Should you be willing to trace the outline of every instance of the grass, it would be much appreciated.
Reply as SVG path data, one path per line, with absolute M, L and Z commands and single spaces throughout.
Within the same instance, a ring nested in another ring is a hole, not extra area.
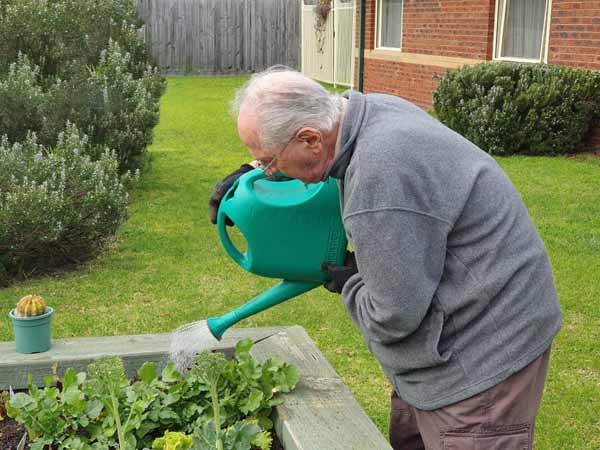
M 133 196 L 129 221 L 121 228 L 115 241 L 103 256 L 78 271 L 63 276 L 31 280 L 0 291 L 0 303 L 3 316 L 0 320 L 0 340 L 13 340 L 9 319 L 5 315 L 19 297 L 29 292 L 45 296 L 56 310 L 53 332 L 54 338 L 167 332 L 184 323 L 227 312 L 275 283 L 246 273 L 227 257 L 208 218 L 207 198 L 216 182 L 249 158 L 237 137 L 233 121 L 227 113 L 227 101 L 245 78 L 171 78 L 162 104 L 161 117 L 151 149 L 152 163 Z M 515 157 L 498 159 L 520 191 L 550 252 L 564 315 L 564 327 L 554 344 L 546 390 L 537 423 L 536 450 L 600 449 L 600 165 L 596 159 L 536 158 Z M 242 322 L 242 327 L 300 325 L 306 329 L 354 393 L 358 400 L 383 433 L 387 433 L 389 385 L 336 295 L 317 289 L 312 292 Z

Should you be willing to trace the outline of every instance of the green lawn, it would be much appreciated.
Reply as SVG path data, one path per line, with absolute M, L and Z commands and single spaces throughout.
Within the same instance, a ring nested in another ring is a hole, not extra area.
M 12 331 L 6 314 L 20 296 L 30 293 L 43 294 L 56 309 L 53 327 L 53 337 L 114 335 L 167 332 L 187 322 L 223 313 L 241 304 L 274 283 L 245 273 L 227 257 L 208 218 L 207 201 L 212 188 L 219 179 L 248 159 L 248 155 L 238 140 L 233 120 L 227 113 L 227 101 L 244 78 L 171 78 L 162 105 L 161 118 L 151 150 L 152 163 L 134 194 L 129 219 L 104 255 L 81 270 L 64 276 L 34 280 L 0 290 L 0 340 L 12 340 Z M 554 345 L 546 392 L 537 425 L 536 449 L 599 449 L 600 440 L 600 163 L 593 159 L 537 158 L 505 158 L 499 160 L 522 194 L 550 252 L 564 314 L 564 327 Z M 387 434 L 388 384 L 336 295 L 318 289 L 243 322 L 239 326 L 279 326 L 297 324 L 305 328 L 350 387 L 367 412 L 383 432 Z

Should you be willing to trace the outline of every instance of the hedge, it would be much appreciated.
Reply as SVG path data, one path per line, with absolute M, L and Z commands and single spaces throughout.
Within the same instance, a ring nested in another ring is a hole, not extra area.
M 547 155 L 565 154 L 582 150 L 585 137 L 590 128 L 600 116 L 600 74 L 589 70 L 538 64 L 484 63 L 450 72 L 441 82 L 433 97 L 434 113 L 439 120 L 491 154 L 502 155 L 516 154 Z

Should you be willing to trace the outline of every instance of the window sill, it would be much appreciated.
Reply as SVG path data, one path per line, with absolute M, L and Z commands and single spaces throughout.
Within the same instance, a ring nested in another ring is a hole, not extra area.
M 533 59 L 513 57 L 503 57 L 499 58 L 494 58 L 493 61 L 498 62 L 511 62 L 522 63 L 541 64 L 546 64 L 546 62 L 538 59 Z
M 365 50 L 365 58 L 370 59 L 376 59 L 411 64 L 417 64 L 454 69 L 467 65 L 473 65 L 485 62 L 485 60 L 467 58 L 449 57 L 445 56 L 409 53 L 405 53 L 400 50 L 384 49 L 379 49 L 372 50 Z

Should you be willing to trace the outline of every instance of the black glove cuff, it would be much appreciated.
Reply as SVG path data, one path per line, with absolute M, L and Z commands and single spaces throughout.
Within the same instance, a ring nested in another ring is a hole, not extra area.
M 213 224 L 216 224 L 218 207 L 222 199 L 229 189 L 239 177 L 248 172 L 254 170 L 253 166 L 247 163 L 241 165 L 240 168 L 226 176 L 223 180 L 218 183 L 214 189 L 209 200 L 210 219 Z M 227 218 L 227 224 L 232 225 L 231 221 Z
M 348 279 L 358 272 L 355 256 L 353 252 L 348 252 L 343 266 L 327 263 L 322 264 L 321 271 L 327 274 L 331 279 L 323 283 L 324 287 L 331 292 L 337 293 L 341 293 Z

